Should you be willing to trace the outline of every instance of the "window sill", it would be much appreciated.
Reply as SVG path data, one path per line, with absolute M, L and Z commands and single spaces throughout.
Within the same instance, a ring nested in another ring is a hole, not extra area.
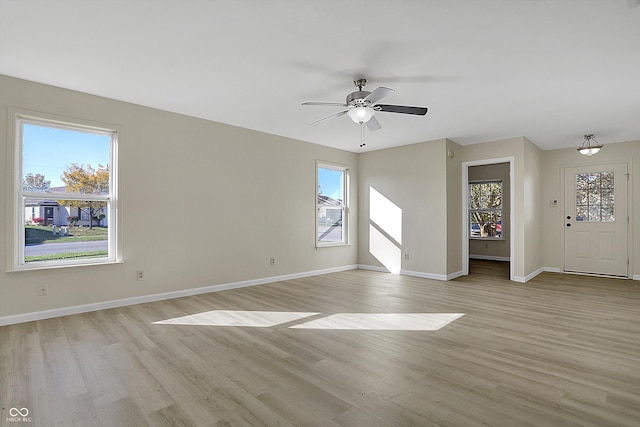
M 316 249 L 321 248 L 336 247 L 351 246 L 351 244 L 349 243 L 328 243 L 318 244 L 317 242 L 316 247 Z
M 125 262 L 114 260 L 108 260 L 110 261 L 96 262 L 97 261 L 83 263 L 65 264 L 42 264 L 40 263 L 36 265 L 28 264 L 30 265 L 25 265 L 15 268 L 6 270 L 7 273 L 16 273 L 34 271 L 55 269 L 59 269 L 79 267 L 91 267 L 109 265 L 119 264 L 123 264 Z

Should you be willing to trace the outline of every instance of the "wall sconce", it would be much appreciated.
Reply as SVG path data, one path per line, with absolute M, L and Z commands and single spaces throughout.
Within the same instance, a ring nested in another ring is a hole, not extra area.
M 598 141 L 594 138 L 594 134 L 584 134 L 584 140 L 581 146 L 577 148 L 578 152 L 589 157 L 599 152 L 603 146 L 602 144 L 598 143 Z

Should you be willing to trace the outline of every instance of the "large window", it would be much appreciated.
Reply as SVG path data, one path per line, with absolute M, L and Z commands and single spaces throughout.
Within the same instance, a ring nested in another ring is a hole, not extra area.
M 469 183 L 470 238 L 485 238 L 502 239 L 502 221 L 503 207 L 502 203 L 503 197 L 501 180 L 494 180 L 490 181 L 477 181 Z
M 316 224 L 317 246 L 324 246 L 347 244 L 347 195 L 348 169 L 340 166 L 327 164 L 318 163 L 317 166 Z
M 18 208 L 16 226 L 16 268 L 35 268 L 55 266 L 112 262 L 116 261 L 115 228 L 115 173 L 116 131 L 102 128 L 18 115 L 16 122 L 17 157 L 16 194 Z

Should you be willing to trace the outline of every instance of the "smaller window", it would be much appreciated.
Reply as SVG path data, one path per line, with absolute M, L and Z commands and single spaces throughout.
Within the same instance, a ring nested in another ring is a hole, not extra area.
M 317 246 L 325 246 L 347 244 L 347 195 L 348 169 L 340 166 L 317 163 L 317 169 L 316 220 L 316 226 Z
M 503 238 L 502 229 L 502 217 L 503 211 L 502 202 L 503 198 L 502 189 L 502 180 L 494 180 L 492 181 L 477 181 L 469 183 L 469 187 L 470 237 L 482 239 L 486 238 L 491 239 L 499 239 Z

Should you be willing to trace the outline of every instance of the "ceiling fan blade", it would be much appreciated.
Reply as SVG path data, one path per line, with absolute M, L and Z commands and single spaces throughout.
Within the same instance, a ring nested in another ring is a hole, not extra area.
M 344 110 L 344 111 L 339 112 L 326 117 L 322 118 L 311 123 L 309 124 L 311 125 L 315 125 L 321 122 L 334 117 L 338 117 L 347 114 L 348 110 Z
M 376 131 L 382 128 L 382 127 L 379 122 L 374 115 L 366 123 L 367 127 L 371 132 Z
M 372 104 L 374 104 L 379 100 L 383 98 L 391 93 L 395 92 L 395 90 L 390 88 L 384 87 L 383 88 L 382 86 L 377 88 L 364 98 L 364 100 L 368 101 Z
M 331 106 L 340 106 L 344 107 L 348 106 L 348 105 L 344 103 L 332 102 L 315 102 L 311 101 L 313 102 L 305 102 L 300 105 L 302 105 Z
M 378 104 L 373 107 L 378 111 L 406 114 L 419 115 L 426 115 L 428 108 L 424 107 L 419 107 L 396 105 L 382 104 Z

